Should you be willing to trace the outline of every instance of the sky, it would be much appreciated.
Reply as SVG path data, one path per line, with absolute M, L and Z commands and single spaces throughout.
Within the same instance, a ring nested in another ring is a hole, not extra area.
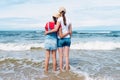
M 0 0 L 0 30 L 39 30 L 44 29 L 45 23 L 52 20 L 52 15 L 57 12 L 60 7 L 65 7 L 66 9 L 66 15 L 69 20 L 72 24 L 73 29 L 88 30 L 120 30 L 120 0 L 62 0 L 64 1 L 60 0 Z

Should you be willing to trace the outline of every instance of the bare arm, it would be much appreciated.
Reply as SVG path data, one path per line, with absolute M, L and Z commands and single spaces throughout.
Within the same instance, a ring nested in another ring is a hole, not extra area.
M 69 32 L 63 34 L 62 31 L 62 27 L 60 27 L 59 29 L 58 36 L 59 34 L 60 38 L 63 38 L 69 34 Z
M 69 30 L 70 36 L 72 36 L 72 24 L 69 24 L 68 28 Z
M 60 22 L 57 22 L 57 24 L 54 29 L 50 30 L 51 31 L 46 31 L 45 34 L 48 34 L 53 32 L 57 32 L 59 28 L 60 24 Z

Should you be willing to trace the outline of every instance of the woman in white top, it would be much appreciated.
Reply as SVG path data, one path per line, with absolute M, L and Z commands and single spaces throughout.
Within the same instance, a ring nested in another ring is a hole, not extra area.
M 66 13 L 66 9 L 63 7 L 62 6 L 59 10 L 60 16 L 57 21 L 57 23 L 55 29 L 54 29 L 50 31 L 46 32 L 46 34 L 53 32 L 58 32 L 58 40 L 57 45 L 59 53 L 60 68 L 61 72 L 63 69 L 63 55 L 65 58 L 66 66 L 66 70 L 69 70 L 69 52 L 71 41 L 71 37 L 72 31 L 71 24 L 68 25 L 65 14 Z

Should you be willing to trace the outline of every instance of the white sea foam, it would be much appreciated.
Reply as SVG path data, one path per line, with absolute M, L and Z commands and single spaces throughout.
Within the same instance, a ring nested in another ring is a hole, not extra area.
M 70 48 L 72 49 L 85 50 L 110 50 L 119 49 L 120 47 L 120 42 L 116 42 L 110 41 L 106 42 L 108 41 L 89 41 L 87 42 L 80 42 L 72 43 L 72 44 Z M 26 44 L 20 43 L 22 44 L 18 43 L 5 43 L 7 44 L 3 43 L 0 43 L 0 50 L 7 51 L 22 51 L 26 50 L 37 49 L 44 48 L 44 43 L 38 43 Z
M 112 42 L 98 41 L 92 41 L 90 42 L 82 42 L 74 43 L 71 45 L 71 49 L 76 49 L 89 50 L 110 50 L 119 49 L 120 47 L 120 42 Z
M 24 44 L 20 43 L 22 44 L 18 43 L 5 43 L 7 44 L 3 43 L 0 43 L 0 50 L 9 51 L 19 51 L 30 50 L 32 47 L 37 48 L 39 47 L 44 48 L 44 44 L 42 42 L 41 44 L 37 43 L 28 44 Z
M 106 33 L 111 33 L 111 31 L 75 31 L 78 33 L 85 33 L 89 34 L 90 33 L 95 33 L 93 34 L 98 33 L 103 33 L 101 34 Z

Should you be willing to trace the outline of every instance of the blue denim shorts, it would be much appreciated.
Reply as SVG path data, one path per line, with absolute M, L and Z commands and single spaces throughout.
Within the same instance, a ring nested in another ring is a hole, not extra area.
M 56 50 L 57 48 L 57 36 L 55 35 L 50 36 L 52 35 L 46 35 L 45 41 L 44 44 L 45 49 L 50 50 Z
M 69 38 L 60 38 L 62 39 L 58 39 L 57 43 L 57 47 L 63 47 L 67 46 L 70 47 L 71 43 L 71 39 Z

